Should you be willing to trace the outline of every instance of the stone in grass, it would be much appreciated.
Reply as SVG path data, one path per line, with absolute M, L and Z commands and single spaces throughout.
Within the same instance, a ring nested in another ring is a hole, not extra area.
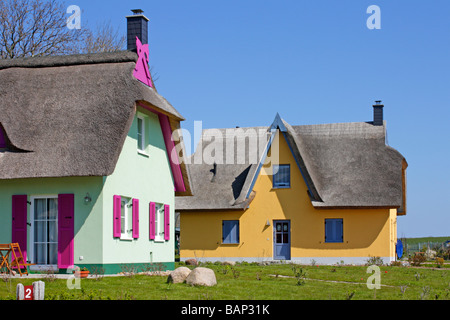
M 168 283 L 183 283 L 191 272 L 191 271 L 189 268 L 185 267 L 179 267 L 170 273 L 167 280 Z
M 186 265 L 192 265 L 197 266 L 198 264 L 197 260 L 195 259 L 188 259 L 185 261 Z
M 190 273 L 186 279 L 186 283 L 195 286 L 213 286 L 217 284 L 217 282 L 215 274 L 213 270 L 208 268 L 200 267 L 196 267 L 198 268 L 193 269 Z

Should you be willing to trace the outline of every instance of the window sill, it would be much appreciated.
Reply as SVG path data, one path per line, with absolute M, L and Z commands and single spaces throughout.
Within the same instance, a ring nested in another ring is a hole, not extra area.
M 223 243 L 222 241 L 221 245 L 232 246 L 236 246 L 240 244 L 241 243 Z
M 137 153 L 140 155 L 148 158 L 149 157 L 149 153 L 148 155 L 145 151 L 139 150 L 137 150 Z
M 280 189 L 289 189 L 292 187 L 290 186 L 274 186 L 271 188 L 275 190 Z
M 127 241 L 132 241 L 135 240 L 131 237 L 121 237 L 120 240 Z

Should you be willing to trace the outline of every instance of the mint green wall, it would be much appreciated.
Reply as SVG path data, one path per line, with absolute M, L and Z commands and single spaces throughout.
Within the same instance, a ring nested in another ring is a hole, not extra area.
M 29 202 L 32 196 L 56 196 L 62 193 L 74 193 L 75 210 L 74 225 L 75 242 L 74 249 L 74 261 L 76 265 L 81 254 L 85 257 L 84 261 L 97 261 L 102 257 L 101 247 L 92 245 L 101 241 L 102 227 L 102 197 L 101 193 L 102 181 L 102 177 L 70 177 L 66 178 L 43 178 L 4 180 L 0 180 L 0 243 L 7 243 L 11 242 L 11 237 L 12 195 L 27 194 Z M 86 204 L 84 200 L 87 192 L 91 196 L 92 201 Z M 32 220 L 30 206 L 28 206 L 28 221 Z M 28 227 L 28 243 L 30 239 L 30 227 Z
M 78 177 L 56 178 L 42 178 L 7 180 L 0 180 L 0 243 L 9 243 L 11 239 L 11 230 L 12 194 L 26 194 L 30 197 L 41 195 L 57 195 L 61 193 L 73 193 L 75 197 L 75 221 L 74 264 L 80 266 L 104 266 L 107 273 L 112 270 L 120 272 L 118 265 L 124 264 L 135 264 L 162 263 L 173 268 L 174 256 L 174 188 L 171 170 L 158 117 L 151 112 L 144 110 L 139 111 L 146 116 L 146 154 L 137 153 L 137 120 L 136 116 L 131 127 L 118 160 L 114 173 L 107 177 Z M 138 240 L 122 240 L 113 238 L 113 195 L 139 199 L 139 215 L 140 235 Z M 170 241 L 158 242 L 149 239 L 149 202 L 169 204 L 171 209 L 170 219 L 171 223 Z M 93 200 L 89 203 L 85 203 L 84 198 L 88 192 Z M 31 217 L 29 208 L 29 222 Z
M 159 121 L 158 116 L 146 110 L 138 109 L 139 114 L 145 114 L 146 140 L 147 147 L 144 154 L 139 153 L 137 149 L 137 118 L 136 116 L 125 142 L 113 175 L 104 178 L 103 199 L 104 214 L 103 219 L 104 230 L 103 237 L 103 262 L 109 264 L 174 262 L 174 188 L 171 170 Z M 140 228 L 139 240 L 122 240 L 113 238 L 113 195 L 139 199 L 139 223 Z M 155 202 L 170 205 L 171 236 L 170 241 L 158 242 L 149 239 L 149 202 Z

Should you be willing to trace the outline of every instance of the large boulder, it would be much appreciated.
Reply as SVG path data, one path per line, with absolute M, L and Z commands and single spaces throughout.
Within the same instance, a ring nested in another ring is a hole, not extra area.
M 190 273 L 186 279 L 186 283 L 191 285 L 208 286 L 213 286 L 217 284 L 217 282 L 215 274 L 213 270 L 208 268 L 200 267 L 196 267 L 198 268 L 193 269 Z
M 170 273 L 167 280 L 168 283 L 183 283 L 191 272 L 191 271 L 189 268 L 185 267 L 179 267 Z

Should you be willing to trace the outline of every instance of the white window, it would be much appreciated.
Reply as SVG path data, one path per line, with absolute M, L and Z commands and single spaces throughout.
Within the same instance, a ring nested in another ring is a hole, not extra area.
M 164 205 L 162 204 L 156 204 L 155 207 L 155 241 L 164 241 Z
M 121 197 L 121 239 L 132 239 L 132 202 L 130 198 Z
M 31 197 L 31 235 L 30 240 L 31 244 L 30 249 L 30 261 L 37 265 L 45 265 L 49 266 L 53 265 L 57 265 L 58 261 L 58 196 L 37 196 L 35 197 Z
M 145 152 L 146 147 L 146 143 L 145 138 L 146 134 L 145 119 L 143 116 L 139 115 L 137 118 L 137 139 L 138 151 L 143 152 Z

